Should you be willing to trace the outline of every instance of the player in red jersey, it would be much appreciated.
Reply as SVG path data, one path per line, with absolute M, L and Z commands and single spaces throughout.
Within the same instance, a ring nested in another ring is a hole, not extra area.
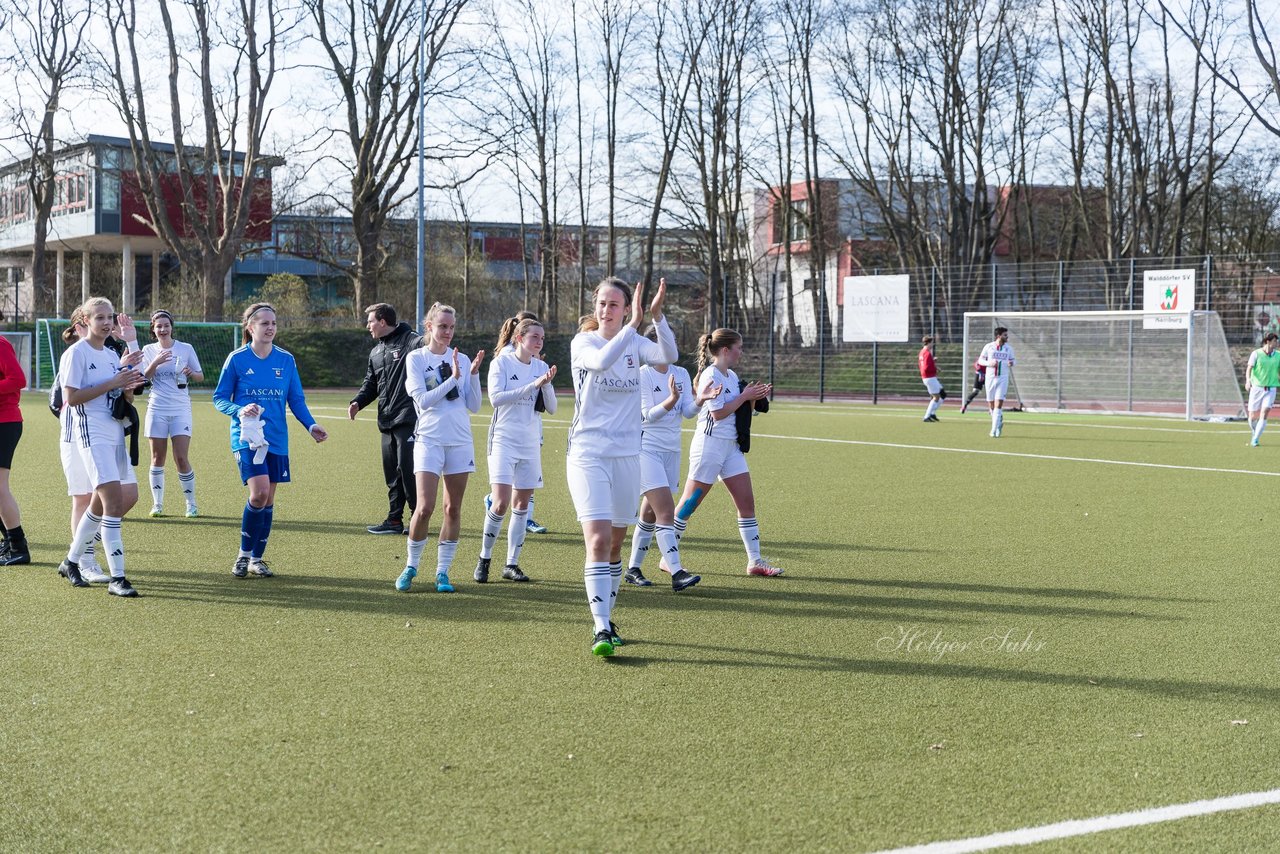
M 921 378 L 927 390 L 931 396 L 923 422 L 938 422 L 937 411 L 945 397 L 945 392 L 937 374 L 937 367 L 934 355 L 934 336 L 926 335 L 922 340 L 923 346 L 918 355 L 918 364 Z

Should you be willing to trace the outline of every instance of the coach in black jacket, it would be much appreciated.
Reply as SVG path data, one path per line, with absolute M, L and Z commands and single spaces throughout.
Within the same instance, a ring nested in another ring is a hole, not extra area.
M 349 403 L 348 416 L 353 421 L 357 412 L 377 398 L 378 404 L 377 426 L 382 434 L 382 458 L 389 499 L 389 511 L 385 522 L 366 528 L 371 534 L 401 534 L 405 532 L 403 510 L 407 503 L 411 514 L 416 506 L 416 490 L 413 466 L 413 435 L 416 424 L 416 412 L 413 400 L 405 391 L 405 364 L 409 352 L 421 345 L 422 340 L 405 321 L 397 324 L 395 308 L 385 302 L 366 307 L 368 330 L 377 343 L 370 353 L 365 377 L 356 397 Z

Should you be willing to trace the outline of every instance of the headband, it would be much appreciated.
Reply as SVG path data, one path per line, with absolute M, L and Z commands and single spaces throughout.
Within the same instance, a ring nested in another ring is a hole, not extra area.
M 160 317 L 165 317 L 169 319 L 172 324 L 173 320 L 172 315 L 168 311 L 162 310 L 157 310 L 151 315 L 150 320 L 154 322 L 154 320 Z

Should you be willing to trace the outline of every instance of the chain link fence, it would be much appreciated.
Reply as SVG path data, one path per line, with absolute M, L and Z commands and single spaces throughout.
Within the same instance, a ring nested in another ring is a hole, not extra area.
M 1218 311 L 1240 382 L 1248 355 L 1267 331 L 1280 331 L 1280 257 L 1279 253 L 1261 256 L 1206 256 L 1008 264 L 906 269 L 884 268 L 862 270 L 869 275 L 907 274 L 910 278 L 909 341 L 900 344 L 851 344 L 840 341 L 844 308 L 838 302 L 839 289 L 831 274 L 814 289 L 794 290 L 789 299 L 800 304 L 787 313 L 778 303 L 787 298 L 784 283 L 774 288 L 775 304 L 758 306 L 755 315 L 764 315 L 749 335 L 738 373 L 745 378 L 773 381 L 777 393 L 881 402 L 921 398 L 924 393 L 916 364 L 923 336 L 932 334 L 937 342 L 936 356 L 944 385 L 955 395 L 971 381 L 972 365 L 961 365 L 964 312 L 1143 310 L 1143 275 L 1154 270 L 1195 270 L 1195 309 Z M 791 325 L 781 319 L 789 315 L 797 319 Z

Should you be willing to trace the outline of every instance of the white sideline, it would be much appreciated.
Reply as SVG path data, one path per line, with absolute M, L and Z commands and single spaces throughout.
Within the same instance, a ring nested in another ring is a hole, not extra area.
M 1087 835 L 1105 831 L 1179 820 L 1186 818 L 1280 803 L 1280 788 L 1267 791 L 1241 794 L 1168 806 L 1140 810 L 995 833 L 986 836 L 924 844 L 881 851 L 875 854 L 957 854 L 990 850 L 1003 847 L 1022 846 L 1047 841 Z
M 1073 462 L 1211 473 L 1232 474 L 1273 477 L 1280 477 L 1280 471 L 1268 471 L 1207 467 L 1147 462 L 1026 453 L 992 450 L 881 442 L 760 433 L 753 432 L 753 436 L 773 439 L 916 450 L 926 450 L 965 454 L 971 454 L 1055 461 Z M 567 420 L 543 418 L 544 427 L 560 428 L 568 424 Z M 472 420 L 488 422 L 488 416 L 472 415 Z M 346 420 L 345 416 L 321 416 L 317 417 L 338 420 Z M 373 418 L 357 418 L 362 421 L 373 421 Z M 682 431 L 687 434 L 693 431 L 687 428 Z
M 1002 456 L 1020 458 L 1100 464 L 1202 472 L 1280 477 L 1280 471 L 1263 471 L 1193 466 L 1147 462 L 1103 459 L 977 449 L 840 439 L 824 438 L 759 433 L 753 432 L 753 437 L 877 447 L 938 451 L 955 453 Z

